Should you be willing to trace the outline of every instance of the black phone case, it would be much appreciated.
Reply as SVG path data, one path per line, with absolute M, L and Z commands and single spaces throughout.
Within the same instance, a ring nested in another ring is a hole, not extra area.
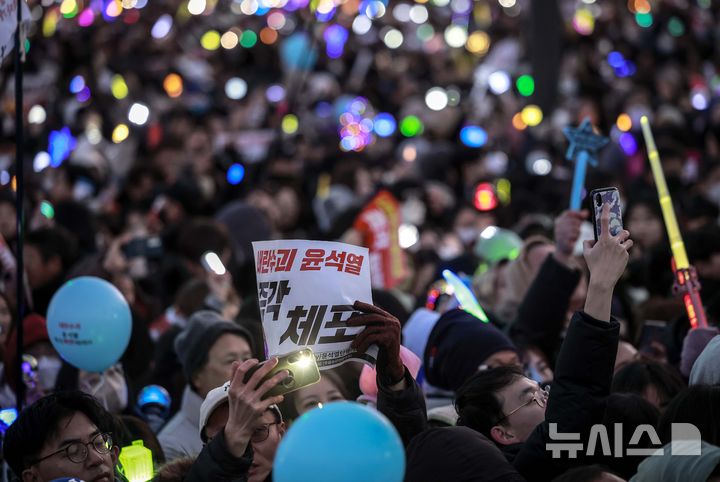
M 619 192 L 617 188 L 611 187 L 598 189 L 592 191 L 590 196 L 591 210 L 593 213 L 595 229 L 594 228 L 595 240 L 597 241 L 600 235 L 601 228 L 600 219 L 602 211 L 602 206 L 607 203 L 610 204 L 610 216 L 609 231 L 612 236 L 616 236 L 623 230 L 622 213 L 622 209 L 620 201 Z M 599 194 L 600 198 L 596 198 Z

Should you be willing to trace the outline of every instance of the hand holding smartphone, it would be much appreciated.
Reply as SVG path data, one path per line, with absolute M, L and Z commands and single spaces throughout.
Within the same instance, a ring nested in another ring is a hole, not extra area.
M 314 384 L 320 381 L 320 374 L 314 353 L 311 348 L 304 348 L 278 357 L 278 363 L 261 381 L 258 385 L 260 385 L 280 372 L 284 370 L 288 371 L 288 376 L 278 384 L 263 395 L 263 399 L 286 394 Z M 243 381 L 247 383 L 255 372 L 267 363 L 267 360 L 257 365 L 248 371 Z

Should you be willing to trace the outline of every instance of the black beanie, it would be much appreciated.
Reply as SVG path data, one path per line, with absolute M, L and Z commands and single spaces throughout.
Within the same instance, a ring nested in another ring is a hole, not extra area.
M 210 350 L 215 342 L 223 335 L 229 333 L 237 335 L 244 338 L 252 348 L 252 337 L 245 329 L 235 323 L 225 320 L 217 312 L 206 310 L 193 313 L 187 325 L 174 341 L 175 350 L 187 381 L 190 382 L 194 373 L 205 365 Z
M 481 364 L 488 358 L 498 352 L 506 350 L 517 352 L 517 349 L 508 336 L 491 324 L 485 323 L 461 309 L 454 309 L 443 314 L 436 323 L 428 339 L 424 355 L 424 363 L 426 379 L 432 385 L 442 389 L 455 391 L 472 375 L 476 372 Z

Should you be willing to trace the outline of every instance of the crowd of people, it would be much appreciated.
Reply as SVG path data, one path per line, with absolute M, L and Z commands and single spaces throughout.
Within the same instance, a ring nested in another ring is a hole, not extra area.
M 120 450 L 139 440 L 152 451 L 155 481 L 271 480 L 277 448 L 296 418 L 333 401 L 348 400 L 374 407 L 393 424 L 406 450 L 405 481 L 518 480 L 720 480 L 720 102 L 720 5 L 705 0 L 605 1 L 441 0 L 402 2 L 202 1 L 41 1 L 30 2 L 25 58 L 24 240 L 18 240 L 14 124 L 8 115 L 0 127 L 0 266 L 0 408 L 11 410 L 23 385 L 25 409 L 14 422 L 2 416 L 3 458 L 13 476 L 28 482 L 73 477 L 87 481 L 124 479 Z M 373 304 L 357 302 L 349 324 L 366 327 L 355 348 L 377 344 L 380 353 L 374 370 L 352 362 L 322 373 L 321 382 L 283 396 L 264 397 L 286 374 L 261 382 L 277 363 L 265 350 L 251 242 L 276 239 L 330 240 L 365 246 L 380 254 L 373 275 Z M 67 280 L 91 275 L 109 281 L 123 294 L 133 312 L 130 343 L 118 363 L 100 375 L 75 368 L 52 345 L 45 320 L 52 297 Z M 593 240 L 594 216 L 589 209 L 568 210 L 574 165 L 562 129 L 587 119 L 610 140 L 586 175 L 585 190 L 609 186 L 619 188 L 624 231 Z M 672 254 L 640 130 L 641 115 L 650 119 L 690 262 L 697 271 L 709 327 L 691 328 L 683 298 L 673 292 Z M 441 273 L 448 269 L 466 280 L 489 319 L 487 324 L 461 308 Z M 699 430 L 701 456 L 673 454 L 680 423 Z M 25 310 L 17 309 L 17 250 L 24 251 Z M 376 225 L 368 221 L 367 210 L 381 198 L 390 207 Z M 6 59 L 1 86 L 10 106 L 12 65 Z M 222 275 L 206 266 L 205 254 L 214 252 L 226 270 Z M 551 445 L 584 442 L 574 458 Z M 23 324 L 23 347 L 17 347 L 17 326 Z M 638 426 L 654 430 L 635 438 Z M 19 381 L 17 364 L 29 367 Z

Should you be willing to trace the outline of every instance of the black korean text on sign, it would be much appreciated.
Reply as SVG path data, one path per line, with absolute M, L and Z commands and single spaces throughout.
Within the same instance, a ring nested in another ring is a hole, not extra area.
M 297 249 L 278 249 L 276 250 L 260 250 L 258 253 L 256 262 L 257 272 L 263 274 L 275 272 L 288 272 L 292 270 L 297 253 Z
M 288 280 L 279 280 L 281 281 L 260 282 L 258 286 L 258 294 L 260 310 L 262 319 L 265 319 L 265 314 L 269 313 L 273 315 L 273 321 L 278 321 L 278 317 L 280 313 L 281 304 L 285 296 L 289 295 L 291 291 Z
M 343 315 L 354 311 L 352 305 L 334 305 L 330 307 L 331 319 L 326 322 L 325 317 L 328 310 L 328 305 L 312 305 L 307 308 L 301 304 L 288 311 L 289 325 L 285 332 L 281 335 L 280 344 L 289 339 L 298 346 L 335 343 L 351 341 L 355 335 L 346 334 L 347 326 L 345 322 L 349 316 L 343 320 Z M 318 337 L 323 324 L 326 330 L 335 329 L 335 333 L 331 335 Z

